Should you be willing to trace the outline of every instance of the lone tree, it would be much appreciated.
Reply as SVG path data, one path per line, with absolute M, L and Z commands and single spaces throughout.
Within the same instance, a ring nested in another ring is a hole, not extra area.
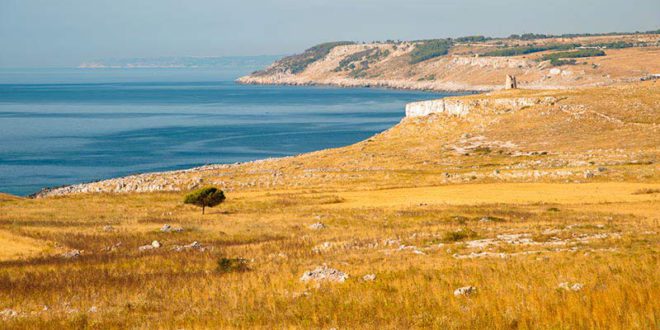
M 206 187 L 194 191 L 185 196 L 184 204 L 190 204 L 198 206 L 202 208 L 202 214 L 205 214 L 205 207 L 213 207 L 218 205 L 222 203 L 226 198 L 222 190 L 220 190 L 214 187 Z

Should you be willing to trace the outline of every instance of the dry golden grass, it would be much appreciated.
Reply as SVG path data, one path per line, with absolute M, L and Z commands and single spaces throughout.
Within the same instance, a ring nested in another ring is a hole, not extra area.
M 52 242 L 62 250 L 75 249 L 84 250 L 79 259 L 65 259 L 58 255 L 0 262 L 0 309 L 10 308 L 20 315 L 3 321 L 3 328 L 243 328 L 247 327 L 350 328 L 619 328 L 654 328 L 658 323 L 660 284 L 658 277 L 658 218 L 626 214 L 643 203 L 658 208 L 657 198 L 629 194 L 636 186 L 619 183 L 568 185 L 585 191 L 572 201 L 565 197 L 574 195 L 551 184 L 528 184 L 530 193 L 544 192 L 545 198 L 518 199 L 525 184 L 504 185 L 499 203 L 490 203 L 494 190 L 478 185 L 448 186 L 422 193 L 407 189 L 318 194 L 300 192 L 238 193 L 229 196 L 228 202 L 203 217 L 196 208 L 181 204 L 182 194 L 79 195 L 70 197 L 2 202 L 0 220 L 4 231 L 27 239 Z M 469 249 L 464 241 L 491 238 L 503 233 L 529 233 L 538 242 L 548 241 L 542 231 L 560 228 L 560 239 L 607 234 L 606 238 L 595 238 L 567 246 L 502 244 L 484 249 Z M 307 285 L 297 281 L 304 271 L 326 264 L 351 274 L 344 284 Z M 216 271 L 217 260 L 225 256 L 249 259 L 249 272 L 222 274 Z M 528 255 L 513 255 L 508 258 L 456 259 L 452 255 L 482 251 L 502 253 L 537 251 Z M 169 247 L 196 241 L 215 248 L 210 251 L 173 252 Z M 460 228 L 474 232 L 475 238 L 447 242 L 446 236 Z M 478 287 L 477 295 L 455 298 L 452 290 L 467 285 Z M 164 246 L 159 250 L 139 253 L 137 247 L 158 239 Z M 584 290 L 576 292 L 557 289 L 560 282 L 584 283 Z M 184 226 L 183 233 L 162 233 L 157 230 L 165 223 Z M 328 226 L 324 230 L 309 230 L 307 225 L 320 221 Z M 420 205 L 399 203 L 408 197 L 429 203 Z M 425 254 L 399 250 L 399 245 L 414 246 Z M 313 248 L 330 241 L 330 248 L 314 254 Z M 360 281 L 363 274 L 377 274 L 374 282 Z M 120 242 L 122 246 L 111 252 L 103 249 Z M 109 223 L 117 230 L 108 233 L 101 228 Z M 377 203 L 367 197 L 373 193 L 381 194 Z M 598 196 L 615 192 L 606 202 Z M 386 246 L 386 240 L 399 240 L 396 245 Z M 363 204 L 355 204 L 355 197 L 365 198 Z M 466 194 L 474 194 L 474 204 Z M 450 205 L 453 197 L 460 205 Z M 488 216 L 492 222 L 479 221 Z M 608 209 L 615 202 L 616 210 Z

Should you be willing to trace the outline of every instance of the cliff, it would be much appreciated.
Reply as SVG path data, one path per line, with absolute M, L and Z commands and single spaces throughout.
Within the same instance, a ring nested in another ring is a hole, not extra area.
M 552 38 L 537 40 L 495 39 L 473 42 L 447 41 L 432 41 L 392 42 L 361 44 L 337 43 L 319 45 L 301 54 L 284 58 L 265 69 L 239 79 L 238 82 L 248 84 L 328 85 L 347 87 L 383 87 L 401 89 L 455 91 L 486 91 L 502 89 L 506 75 L 515 75 L 519 87 L 529 89 L 565 89 L 578 87 L 601 86 L 641 80 L 660 72 L 660 37 L 656 34 Z

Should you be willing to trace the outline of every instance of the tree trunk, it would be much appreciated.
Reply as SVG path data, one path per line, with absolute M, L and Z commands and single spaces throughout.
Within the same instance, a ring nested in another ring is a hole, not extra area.
M 202 206 L 202 213 L 204 216 L 205 212 L 205 206 Z

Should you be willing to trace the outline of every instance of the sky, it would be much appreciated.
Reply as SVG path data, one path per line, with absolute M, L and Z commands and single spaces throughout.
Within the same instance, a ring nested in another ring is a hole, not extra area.
M 385 40 L 408 40 L 472 35 L 505 36 L 516 33 L 586 33 L 654 30 L 660 28 L 660 0 L 381 0 L 8 0 L 0 0 L 0 67 L 40 67 L 77 66 L 80 62 L 108 58 L 175 56 L 220 56 L 275 55 L 296 53 L 321 42 L 341 40 L 362 41 Z

